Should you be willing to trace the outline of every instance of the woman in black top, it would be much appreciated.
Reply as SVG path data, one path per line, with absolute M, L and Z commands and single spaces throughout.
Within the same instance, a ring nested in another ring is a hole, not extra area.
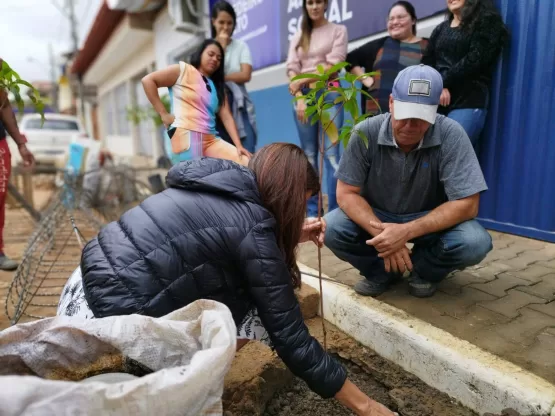
M 457 121 L 462 125 L 475 147 L 485 124 L 489 99 L 489 86 L 496 62 L 508 37 L 508 32 L 499 14 L 490 0 L 447 0 L 448 20 L 437 26 L 431 36 L 428 48 L 423 59 L 423 63 L 435 67 L 442 75 L 444 87 L 440 103 L 440 112 Z
M 374 99 L 374 101 L 362 94 L 362 109 L 364 113 L 376 114 L 389 111 L 389 99 L 392 89 L 393 83 L 399 72 L 408 66 L 419 64 L 429 41 L 416 36 L 416 23 L 417 19 L 415 10 L 412 4 L 406 1 L 397 1 L 392 5 L 388 14 L 388 21 L 387 26 L 389 36 L 371 41 L 354 50 L 347 55 L 347 61 L 350 65 L 347 69 L 358 77 L 366 72 L 379 72 L 375 76 L 363 78 L 362 82 Z

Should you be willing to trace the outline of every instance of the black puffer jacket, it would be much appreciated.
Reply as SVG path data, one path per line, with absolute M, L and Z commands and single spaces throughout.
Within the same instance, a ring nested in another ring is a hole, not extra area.
M 145 200 L 140 205 L 124 213 L 118 222 L 109 223 L 84 249 L 81 262 L 85 295 L 92 312 L 97 317 L 138 313 L 150 316 L 159 317 L 201 298 L 220 301 L 229 307 L 237 324 L 242 320 L 249 308 L 255 305 L 279 355 L 292 372 L 306 381 L 310 388 L 324 397 L 332 397 L 340 390 L 346 378 L 345 370 L 331 357 L 325 353 L 320 345 L 309 333 L 304 323 L 287 268 L 275 239 L 275 220 L 269 211 L 262 206 L 253 171 L 229 161 L 205 158 L 200 160 L 180 163 L 170 170 L 166 179 L 168 189 Z

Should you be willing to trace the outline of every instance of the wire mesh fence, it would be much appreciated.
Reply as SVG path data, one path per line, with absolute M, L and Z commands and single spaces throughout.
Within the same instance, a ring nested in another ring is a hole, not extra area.
M 35 226 L 34 230 L 28 240 L 19 265 L 8 288 L 5 304 L 5 312 L 11 324 L 47 317 L 55 315 L 61 292 L 68 278 L 79 264 L 81 256 L 82 241 L 87 241 L 95 236 L 104 224 L 118 219 L 122 213 L 134 206 L 153 193 L 153 188 L 146 183 L 154 178 L 154 182 L 161 183 L 153 169 L 138 169 L 123 165 L 118 166 L 109 166 L 73 176 L 66 173 L 63 186 L 54 194 L 38 222 L 31 219 Z

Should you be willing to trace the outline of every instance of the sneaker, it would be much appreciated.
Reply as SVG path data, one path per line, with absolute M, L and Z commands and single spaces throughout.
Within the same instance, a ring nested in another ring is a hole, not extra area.
M 4 255 L 0 257 L 0 270 L 7 271 L 12 271 L 16 270 L 19 264 L 15 261 Z
M 409 279 L 409 292 L 412 296 L 420 298 L 424 298 L 433 296 L 437 289 L 437 284 L 428 281 L 423 279 L 414 272 L 412 272 Z
M 374 297 L 378 296 L 388 290 L 390 284 L 386 282 L 374 282 L 364 278 L 358 282 L 354 285 L 354 289 L 357 294 L 364 296 L 369 296 Z

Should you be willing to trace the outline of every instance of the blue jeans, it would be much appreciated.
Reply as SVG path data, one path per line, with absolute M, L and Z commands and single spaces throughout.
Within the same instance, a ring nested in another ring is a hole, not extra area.
M 319 172 L 319 145 L 321 141 L 321 123 L 311 125 L 310 118 L 305 125 L 297 119 L 296 111 L 293 112 L 302 148 L 313 167 Z M 328 201 L 329 206 L 328 211 L 332 211 L 338 207 L 336 196 L 337 179 L 335 177 L 335 173 L 338 167 L 339 161 L 339 144 L 333 147 L 329 136 L 325 133 L 325 150 L 323 179 L 327 185 Z M 344 122 L 344 113 L 342 109 L 336 117 L 336 111 L 340 108 L 341 104 L 337 104 L 325 111 L 330 114 L 330 119 L 335 116 L 334 123 L 339 132 Z M 318 216 L 318 199 L 316 195 L 309 199 L 307 206 L 307 217 Z M 325 96 L 324 103 L 332 103 L 339 95 L 339 93 L 332 93 Z M 309 91 L 303 90 L 303 95 Z M 317 98 L 322 94 L 318 94 Z
M 438 282 L 445 278 L 450 272 L 480 263 L 492 248 L 492 239 L 488 232 L 475 220 L 470 220 L 444 231 L 423 236 L 415 239 L 411 257 L 413 269 L 422 279 L 434 282 Z M 340 209 L 336 209 L 325 216 L 327 226 L 325 236 L 325 244 L 340 259 L 347 262 L 360 271 L 361 275 L 367 279 L 377 283 L 389 282 L 398 275 L 385 272 L 384 261 L 379 257 L 375 248 L 364 243 L 372 237 L 364 230 L 356 224 Z M 383 222 L 396 223 L 400 224 L 412 221 L 427 214 L 427 212 L 412 214 L 400 215 L 392 214 L 374 209 L 375 215 Z
M 450 111 L 446 116 L 458 122 L 464 129 L 469 137 L 474 148 L 476 148 L 486 121 L 487 113 L 487 109 L 481 109 L 478 108 L 474 109 L 457 109 Z
M 256 142 L 256 134 L 249 119 L 248 115 L 246 110 L 240 110 L 246 135 L 246 136 L 241 138 L 242 143 L 244 148 L 253 154 L 255 152 Z

